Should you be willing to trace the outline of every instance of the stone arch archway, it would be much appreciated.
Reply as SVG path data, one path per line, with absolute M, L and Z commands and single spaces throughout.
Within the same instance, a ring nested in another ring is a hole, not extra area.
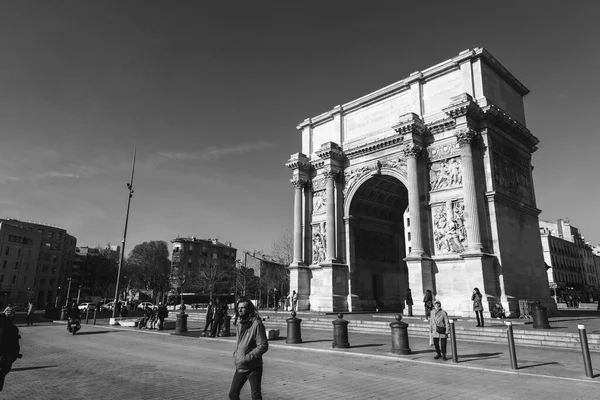
M 350 311 L 367 310 L 389 310 L 400 311 L 404 302 L 404 295 L 407 285 L 407 270 L 404 258 L 407 252 L 404 216 L 408 206 L 408 190 L 400 178 L 391 173 L 379 173 L 361 177 L 348 193 L 345 209 L 348 250 L 347 258 L 349 275 L 349 292 L 348 307 Z

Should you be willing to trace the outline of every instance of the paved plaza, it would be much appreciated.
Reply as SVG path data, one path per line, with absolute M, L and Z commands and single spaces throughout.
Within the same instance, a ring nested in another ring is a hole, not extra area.
M 274 340 L 265 358 L 263 393 L 265 399 L 558 399 L 597 399 L 600 391 L 600 375 L 593 379 L 586 378 L 580 352 L 523 347 L 517 347 L 520 370 L 512 371 L 506 346 L 479 343 L 459 343 L 459 364 L 433 360 L 433 351 L 423 338 L 411 338 L 412 355 L 397 356 L 390 353 L 390 340 L 383 335 L 355 334 L 350 336 L 351 349 L 335 350 L 331 348 L 332 332 L 302 330 L 303 344 L 287 345 L 283 339 Z M 21 326 L 23 358 L 14 364 L 14 370 L 7 376 L 5 389 L 0 395 L 0 399 L 226 399 L 233 370 L 232 354 L 235 338 L 198 338 L 200 324 L 190 324 L 189 336 L 175 336 L 165 332 L 147 331 L 110 327 L 100 320 L 98 325 L 83 325 L 82 331 L 76 336 L 69 335 L 64 324 L 47 322 L 30 327 Z M 593 363 L 600 369 L 599 353 L 592 353 Z M 242 398 L 250 399 L 249 388 L 244 388 Z

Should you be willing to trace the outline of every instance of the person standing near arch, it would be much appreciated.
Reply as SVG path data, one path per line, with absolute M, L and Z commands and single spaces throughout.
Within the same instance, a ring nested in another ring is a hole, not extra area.
M 425 319 L 424 321 L 428 322 L 431 314 L 431 310 L 433 309 L 433 295 L 431 290 L 427 289 L 423 300 L 424 304 L 425 312 Z
M 484 327 L 483 311 L 483 307 L 482 302 L 483 297 L 478 288 L 474 288 L 473 291 L 472 297 L 471 299 L 473 303 L 473 309 L 475 312 L 476 317 L 477 321 L 477 327 Z

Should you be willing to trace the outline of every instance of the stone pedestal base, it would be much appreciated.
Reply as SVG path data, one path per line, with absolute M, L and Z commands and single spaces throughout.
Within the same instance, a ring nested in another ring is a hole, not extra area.
M 331 312 L 348 311 L 348 297 L 349 293 L 348 284 L 348 268 L 347 264 L 329 263 L 312 266 L 312 280 L 317 283 L 315 286 L 318 291 L 311 294 L 310 298 L 311 310 L 326 312 Z

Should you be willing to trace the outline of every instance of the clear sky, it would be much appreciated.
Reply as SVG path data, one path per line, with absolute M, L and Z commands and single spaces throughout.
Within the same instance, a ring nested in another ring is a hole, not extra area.
M 118 244 L 122 238 L 133 147 L 137 146 L 137 163 L 126 252 L 145 240 L 170 240 L 178 236 L 218 237 L 240 249 L 270 250 L 272 242 L 293 225 L 293 187 L 288 183 L 292 173 L 284 165 L 290 154 L 300 151 L 300 135 L 295 126 L 302 121 L 454 56 L 464 49 L 484 46 L 532 91 L 526 98 L 527 127 L 542 141 L 533 157 L 536 194 L 542 219 L 570 218 L 592 244 L 600 243 L 599 133 L 595 119 L 600 109 L 600 45 L 599 2 L 589 1 L 274 1 L 4 1 L 0 2 L 0 215 L 44 222 L 63 227 L 78 238 L 78 245 Z

